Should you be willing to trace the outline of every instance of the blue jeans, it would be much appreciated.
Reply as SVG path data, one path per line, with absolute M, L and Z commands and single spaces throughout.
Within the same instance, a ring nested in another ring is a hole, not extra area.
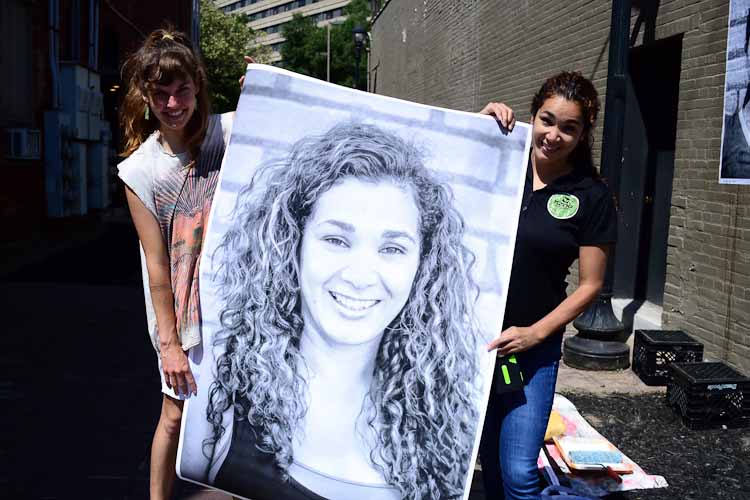
M 525 383 L 524 389 L 497 395 L 492 388 L 488 404 L 480 446 L 480 455 L 486 500 L 536 500 L 540 498 L 541 487 L 537 466 L 537 458 L 543 442 L 552 406 L 559 362 L 555 361 L 536 366 L 530 363 L 524 366 L 523 358 L 519 358 Z

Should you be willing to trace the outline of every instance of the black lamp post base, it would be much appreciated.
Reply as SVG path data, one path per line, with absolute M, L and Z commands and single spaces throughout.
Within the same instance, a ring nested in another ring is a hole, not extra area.
M 611 293 L 604 291 L 572 325 L 580 332 L 576 336 L 567 338 L 563 345 L 563 360 L 567 365 L 578 369 L 603 371 L 624 369 L 629 367 L 630 361 L 630 350 L 628 345 L 624 342 L 627 338 L 624 325 L 615 317 L 611 303 Z
M 616 341 L 606 341 L 583 338 L 577 335 L 565 340 L 563 346 L 563 359 L 566 365 L 577 369 L 603 371 L 626 369 L 630 364 L 630 350 L 627 344 Z
M 587 339 L 606 341 L 611 341 L 626 342 L 629 336 L 629 332 L 626 332 L 623 323 L 617 319 L 613 311 L 611 300 L 611 294 L 603 293 L 574 321 L 573 326 L 579 331 L 579 335 Z

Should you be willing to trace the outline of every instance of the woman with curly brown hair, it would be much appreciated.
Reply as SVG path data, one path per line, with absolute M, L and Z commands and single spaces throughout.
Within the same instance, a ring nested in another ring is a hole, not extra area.
M 339 499 L 460 498 L 469 470 L 477 417 L 478 346 L 473 307 L 478 291 L 469 278 L 473 256 L 463 244 L 464 222 L 453 204 L 452 194 L 423 164 L 416 148 L 375 126 L 346 123 L 318 136 L 299 140 L 285 159 L 261 168 L 248 188 L 240 192 L 233 220 L 219 250 L 221 325 L 216 344 L 223 352 L 219 354 L 207 412 L 214 434 L 204 445 L 211 462 L 210 483 L 229 492 L 258 499 Z
M 563 333 L 566 325 L 582 312 L 597 296 L 604 280 L 608 249 L 616 241 L 616 212 L 613 197 L 606 185 L 599 179 L 592 160 L 593 129 L 599 108 L 598 96 L 593 84 L 579 73 L 563 72 L 546 80 L 534 97 L 531 105 L 532 127 L 532 146 L 517 233 L 516 243 L 502 333 L 487 346 L 504 356 L 515 355 L 523 373 L 523 390 L 500 393 L 491 392 L 484 424 L 480 451 L 487 499 L 537 500 L 540 495 L 537 461 L 552 407 Z M 502 103 L 490 103 L 481 112 L 494 115 L 505 126 L 512 128 L 514 121 L 513 111 Z M 566 296 L 568 268 L 579 259 L 579 283 L 572 295 Z

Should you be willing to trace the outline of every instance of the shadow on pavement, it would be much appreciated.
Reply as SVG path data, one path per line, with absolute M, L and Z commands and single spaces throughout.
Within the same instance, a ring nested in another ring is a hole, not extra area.
M 1 278 L 0 295 L 6 312 L 0 351 L 0 396 L 3 401 L 2 424 L 7 441 L 0 456 L 0 486 L 7 498 L 86 498 L 107 499 L 146 498 L 147 460 L 151 437 L 158 415 L 160 401 L 159 384 L 153 350 L 147 338 L 136 236 L 130 224 L 87 222 L 101 224 L 93 233 L 95 237 L 27 265 Z M 73 232 L 67 237 L 76 242 L 77 235 Z M 93 234 L 89 226 L 80 229 Z
M 70 499 L 123 500 L 148 498 L 148 459 L 151 440 L 161 405 L 160 385 L 154 352 L 147 335 L 136 233 L 129 220 L 104 222 L 89 218 L 67 226 L 45 241 L 14 244 L 15 256 L 5 251 L 5 268 L 15 270 L 0 276 L 0 299 L 6 312 L 0 344 L 0 424 L 4 430 L 0 444 L 0 497 L 15 499 Z M 193 500 L 227 500 L 228 496 L 179 482 L 174 497 Z M 477 472 L 471 494 L 472 500 L 483 500 Z

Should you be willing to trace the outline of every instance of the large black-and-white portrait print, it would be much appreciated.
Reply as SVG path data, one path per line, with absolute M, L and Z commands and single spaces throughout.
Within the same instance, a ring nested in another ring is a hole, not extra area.
M 731 0 L 730 5 L 727 51 L 724 103 L 724 123 L 722 137 L 720 176 L 720 183 L 731 184 L 750 184 L 750 91 L 750 26 L 747 21 L 750 11 L 750 0 Z
M 530 127 L 518 123 L 511 134 L 504 133 L 493 118 L 417 104 L 343 88 L 267 66 L 250 65 L 212 207 L 200 269 L 203 356 L 197 374 L 198 395 L 187 402 L 178 456 L 179 476 L 252 500 L 467 498 L 495 359 L 484 346 L 501 328 L 529 148 Z

